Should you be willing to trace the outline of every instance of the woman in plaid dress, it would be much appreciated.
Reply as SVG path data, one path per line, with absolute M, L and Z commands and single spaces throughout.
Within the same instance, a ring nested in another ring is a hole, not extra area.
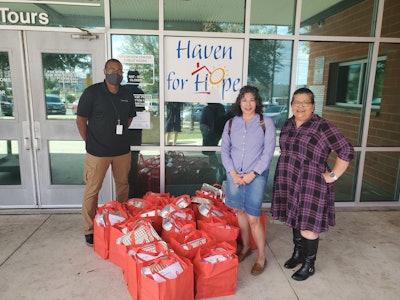
M 294 92 L 291 103 L 293 116 L 286 121 L 281 131 L 279 143 L 281 152 L 274 177 L 273 194 L 271 209 L 272 217 L 284 223 L 293 229 L 294 252 L 292 256 L 285 264 L 285 268 L 293 268 L 302 263 L 301 268 L 293 274 L 292 278 L 299 281 L 304 280 L 313 275 L 320 233 L 328 230 L 328 226 L 335 226 L 335 216 L 333 184 L 345 171 L 353 157 L 354 150 L 352 146 L 332 123 L 313 113 L 315 108 L 314 95 L 311 90 L 303 87 Z M 332 150 L 338 154 L 332 169 L 328 166 L 327 161 Z

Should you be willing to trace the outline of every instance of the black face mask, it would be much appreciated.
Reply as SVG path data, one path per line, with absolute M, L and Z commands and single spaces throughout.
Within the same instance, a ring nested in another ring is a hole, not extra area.
M 122 82 L 123 78 L 124 77 L 116 73 L 112 73 L 114 74 L 106 74 L 105 77 L 106 81 L 112 85 L 118 86 L 116 85 L 118 85 Z

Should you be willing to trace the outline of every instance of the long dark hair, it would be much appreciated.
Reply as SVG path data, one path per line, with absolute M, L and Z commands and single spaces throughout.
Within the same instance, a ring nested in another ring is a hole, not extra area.
M 256 108 L 255 112 L 258 114 L 262 114 L 262 99 L 259 93 L 259 91 L 257 87 L 246 85 L 241 88 L 235 102 L 232 106 L 232 113 L 237 116 L 241 116 L 243 113 L 240 107 L 240 103 L 242 98 L 243 98 L 246 93 L 252 93 L 256 101 Z

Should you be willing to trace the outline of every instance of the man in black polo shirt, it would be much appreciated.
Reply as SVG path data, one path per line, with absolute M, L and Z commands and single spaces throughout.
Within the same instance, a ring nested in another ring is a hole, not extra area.
M 129 192 L 128 175 L 130 168 L 131 155 L 130 150 L 130 139 L 128 133 L 128 129 L 132 120 L 136 115 L 135 103 L 132 93 L 127 89 L 120 85 L 123 78 L 122 64 L 117 59 L 111 59 L 106 62 L 104 70 L 105 78 L 103 82 L 94 84 L 85 89 L 79 101 L 76 123 L 81 137 L 86 143 L 86 158 L 84 168 L 84 178 L 86 185 L 82 205 L 82 215 L 85 227 L 84 232 L 87 245 L 93 246 L 93 222 L 98 204 L 98 195 L 108 168 L 111 164 L 116 190 L 116 199 L 120 202 L 127 201 Z

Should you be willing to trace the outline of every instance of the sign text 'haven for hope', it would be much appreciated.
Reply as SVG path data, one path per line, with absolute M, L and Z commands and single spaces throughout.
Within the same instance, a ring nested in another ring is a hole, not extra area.
M 243 47 L 243 40 L 235 39 L 197 38 L 167 37 L 165 41 L 167 51 L 165 62 L 165 79 L 166 101 L 191 102 L 234 102 L 238 92 L 242 85 Z

